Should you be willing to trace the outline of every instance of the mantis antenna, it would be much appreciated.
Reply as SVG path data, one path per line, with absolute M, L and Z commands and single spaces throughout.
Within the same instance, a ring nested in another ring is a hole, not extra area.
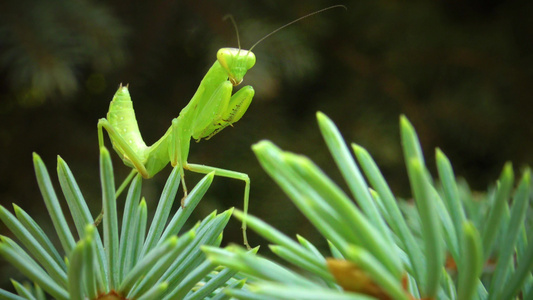
M 252 49 L 264 40 L 281 30 L 289 26 L 313 15 L 318 14 L 331 9 L 338 8 L 343 8 L 347 11 L 347 7 L 343 5 L 334 5 L 329 7 L 328 7 L 308 14 L 298 18 L 276 29 L 265 36 L 259 40 L 254 44 L 252 46 L 248 51 L 252 52 Z M 239 48 L 240 50 L 240 45 Z
M 228 19 L 230 19 L 230 20 L 233 25 L 236 32 L 238 47 L 240 53 L 241 48 L 240 41 L 240 40 L 238 28 L 235 20 L 233 16 L 234 15 L 228 14 L 223 17 L 223 19 L 224 21 Z

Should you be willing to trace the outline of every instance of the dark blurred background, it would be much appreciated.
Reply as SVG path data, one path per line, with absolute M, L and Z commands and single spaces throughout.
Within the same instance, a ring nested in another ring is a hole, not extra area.
M 141 131 L 148 145 L 156 141 L 188 102 L 221 47 L 237 47 L 236 35 L 231 23 L 221 20 L 225 14 L 233 14 L 239 26 L 242 46 L 246 49 L 265 34 L 298 17 L 333 4 L 345 4 L 349 10 L 335 9 L 293 25 L 266 40 L 254 50 L 258 63 L 246 76 L 244 83 L 254 86 L 257 95 L 242 120 L 209 140 L 192 144 L 189 161 L 249 173 L 252 183 L 250 211 L 292 236 L 297 232 L 320 245 L 325 244 L 257 163 L 249 146 L 262 139 L 270 139 L 284 149 L 308 155 L 339 183 L 340 177 L 323 143 L 315 121 L 315 112 L 320 109 L 335 121 L 346 138 L 367 148 L 377 161 L 398 196 L 409 198 L 410 194 L 403 163 L 398 130 L 398 115 L 405 114 L 417 128 L 429 165 L 433 163 L 434 148 L 438 146 L 450 157 L 457 174 L 466 178 L 474 190 L 483 190 L 496 179 L 505 161 L 511 159 L 518 168 L 533 161 L 533 105 L 530 88 L 533 77 L 533 6 L 531 1 L 472 0 L 410 1 L 371 0 L 349 1 L 135 1 L 5 0 L 0 3 L 0 203 L 10 209 L 13 202 L 25 209 L 55 238 L 34 177 L 31 154 L 34 150 L 41 155 L 55 181 L 56 154 L 67 161 L 95 215 L 100 209 L 98 161 L 97 120 L 105 116 L 111 99 L 119 83 L 129 83 Z M 223 210 L 233 206 L 242 207 L 243 183 L 217 177 L 192 219 L 196 221 L 216 209 Z M 171 168 L 167 167 L 153 179 L 143 182 L 143 193 L 152 212 Z M 226 231 L 224 242 L 241 242 L 240 224 L 233 219 Z M 130 172 L 113 152 L 117 184 Z M 191 188 L 202 177 L 188 172 L 186 177 Z M 250 231 L 251 245 L 266 244 Z M 2 261 L 0 273 L 10 274 L 11 267 Z M 0 232 L 10 235 L 2 223 Z M 1 278 L 2 287 L 8 280 Z

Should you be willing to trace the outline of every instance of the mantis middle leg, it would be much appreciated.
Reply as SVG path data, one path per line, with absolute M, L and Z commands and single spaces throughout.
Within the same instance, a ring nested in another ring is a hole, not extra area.
M 218 176 L 235 179 L 244 181 L 245 183 L 244 199 L 243 208 L 244 216 L 241 228 L 242 228 L 244 245 L 250 249 L 247 237 L 247 233 L 246 218 L 248 211 L 249 200 L 250 184 L 250 180 L 248 175 L 244 173 L 228 170 L 220 168 L 197 164 L 185 164 L 183 168 L 194 172 L 204 174 L 208 174 L 214 171 L 216 176 Z

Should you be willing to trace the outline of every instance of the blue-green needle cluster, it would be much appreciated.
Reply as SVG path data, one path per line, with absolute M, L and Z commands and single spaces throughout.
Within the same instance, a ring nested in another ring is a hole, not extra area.
M 300 235 L 295 241 L 254 216 L 248 216 L 248 226 L 269 241 L 271 251 L 288 263 L 290 267 L 283 266 L 247 252 L 241 247 L 233 246 L 222 249 L 206 247 L 209 259 L 254 278 L 246 288 L 230 290 L 229 294 L 240 299 L 478 299 L 533 299 L 533 228 L 526 218 L 532 198 L 530 169 L 525 168 L 514 192 L 514 173 L 510 164 L 506 164 L 499 180 L 483 199 L 473 196 L 465 182 L 456 179 L 449 161 L 440 149 L 436 149 L 437 179 L 433 178 L 427 169 L 419 141 L 413 127 L 403 115 L 400 119 L 400 129 L 407 171 L 415 205 L 396 199 L 374 160 L 364 148 L 355 144 L 348 147 L 333 122 L 322 113 L 317 113 L 318 124 L 325 141 L 348 187 L 350 194 L 346 193 L 307 157 L 282 150 L 269 141 L 262 141 L 254 145 L 253 149 L 262 166 L 329 243 L 330 253 L 325 255 Z M 244 217 L 241 212 L 235 210 L 234 215 L 238 218 Z
M 0 254 L 32 281 L 34 285 L 23 284 L 13 281 L 16 294 L 0 289 L 0 299 L 46 299 L 45 293 L 58 300 L 97 299 L 106 295 L 111 299 L 204 299 L 208 298 L 219 299 L 228 298 L 225 294 L 216 292 L 227 286 L 237 289 L 244 285 L 244 281 L 234 278 L 236 271 L 223 268 L 209 261 L 201 250 L 201 245 L 218 246 L 222 239 L 222 232 L 232 213 L 231 209 L 220 214 L 212 213 L 188 231 L 180 233 L 187 219 L 209 187 L 213 179 L 214 173 L 207 174 L 195 187 L 184 201 L 184 205 L 170 219 L 170 213 L 180 182 L 179 168 L 174 169 L 166 183 L 150 226 L 147 228 L 147 204 L 141 197 L 141 175 L 136 176 L 130 186 L 126 199 L 121 226 L 118 221 L 113 172 L 109 152 L 101 147 L 100 164 L 103 206 L 102 239 L 80 190 L 67 164 L 59 156 L 57 169 L 60 184 L 77 232 L 72 232 L 64 215 L 44 164 L 38 155 L 34 153 L 34 162 L 38 183 L 61 244 L 61 250 L 55 248 L 48 236 L 34 220 L 18 206 L 14 205 L 15 216 L 4 207 L 0 207 L 0 218 L 17 238 L 21 245 L 5 236 L 1 237 Z
M 33 156 L 38 183 L 61 245 L 61 251 L 55 248 L 47 235 L 35 221 L 19 207 L 14 204 L 14 214 L 0 206 L 0 218 L 18 240 L 1 236 L 0 254 L 34 283 L 24 284 L 12 280 L 16 293 L 0 290 L 0 299 L 46 299 L 45 293 L 56 299 L 98 299 L 105 295 L 110 299 L 392 299 L 435 299 L 466 300 L 533 299 L 533 230 L 531 201 L 533 196 L 530 168 L 524 168 L 520 179 L 516 179 L 511 163 L 506 163 L 499 179 L 485 194 L 471 192 L 465 181 L 455 177 L 450 161 L 439 148 L 435 154 L 437 177 L 433 177 L 428 170 L 415 129 L 405 117 L 400 117 L 400 133 L 413 201 L 406 201 L 396 198 L 374 160 L 364 148 L 355 144 L 347 145 L 333 122 L 322 113 L 317 113 L 319 128 L 348 189 L 344 191 L 307 157 L 282 150 L 269 141 L 261 141 L 252 147 L 261 165 L 328 242 L 330 252 L 326 254 L 302 236 L 293 239 L 256 217 L 232 209 L 217 215 L 215 211 L 187 232 L 180 232 L 185 222 L 213 181 L 214 171 L 205 176 L 189 194 L 182 207 L 170 218 L 170 213 L 180 182 L 180 170 L 177 166 L 169 176 L 151 223 L 148 228 L 146 202 L 141 199 L 141 176 L 137 175 L 130 184 L 120 225 L 118 220 L 113 171 L 108 151 L 101 147 L 100 174 L 102 190 L 103 222 L 99 233 L 71 171 L 62 159 L 58 158 L 59 182 L 73 220 L 76 233 L 72 232 L 60 205 L 45 166 L 38 155 Z M 269 242 L 271 251 L 288 264 L 279 263 L 258 254 L 258 247 L 252 250 L 236 245 L 220 248 L 222 232 L 232 213 Z

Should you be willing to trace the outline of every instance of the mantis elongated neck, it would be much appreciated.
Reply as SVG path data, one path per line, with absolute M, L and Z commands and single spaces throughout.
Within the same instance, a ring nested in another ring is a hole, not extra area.
M 201 98 L 206 98 L 211 96 L 216 90 L 219 87 L 220 83 L 226 81 L 228 77 L 227 73 L 217 60 L 215 61 L 202 80 L 197 90 L 193 96 L 190 102 L 180 111 L 179 117 L 183 118 L 188 119 L 192 122 L 195 117 L 197 112 L 202 108 L 198 106 Z

